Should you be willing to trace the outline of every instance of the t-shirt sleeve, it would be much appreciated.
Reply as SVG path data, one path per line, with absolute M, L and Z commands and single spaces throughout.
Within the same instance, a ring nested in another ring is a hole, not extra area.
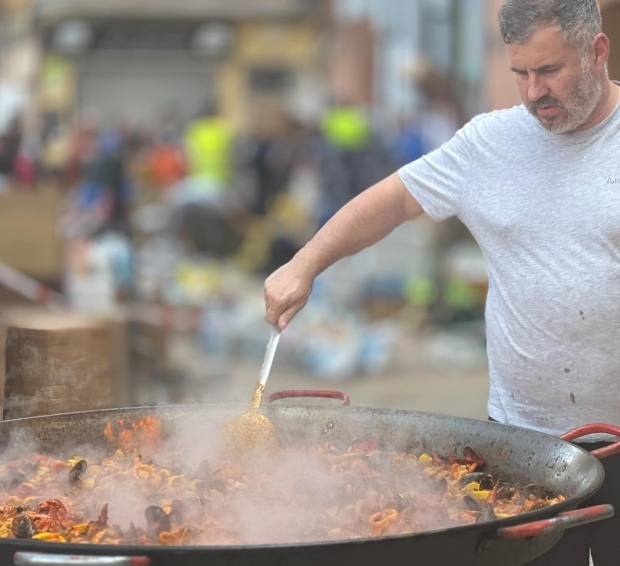
M 418 201 L 426 213 L 437 222 L 459 215 L 459 206 L 463 191 L 468 183 L 469 168 L 471 167 L 471 130 L 474 126 L 470 123 L 455 134 L 453 138 L 431 153 L 401 168 L 398 172 L 400 178 L 413 197 Z

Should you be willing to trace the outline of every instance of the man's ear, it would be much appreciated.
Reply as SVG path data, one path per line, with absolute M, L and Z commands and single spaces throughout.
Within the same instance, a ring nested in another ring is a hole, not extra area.
M 607 35 L 600 33 L 596 37 L 593 42 L 594 60 L 594 65 L 597 70 L 603 69 L 609 60 L 610 52 L 610 41 Z

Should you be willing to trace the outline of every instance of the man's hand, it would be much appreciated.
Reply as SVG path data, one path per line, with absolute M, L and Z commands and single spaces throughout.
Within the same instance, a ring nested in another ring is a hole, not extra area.
M 311 293 L 314 277 L 310 275 L 298 259 L 294 259 L 276 271 L 265 281 L 266 318 L 269 323 L 283 331 L 293 318 L 306 304 Z

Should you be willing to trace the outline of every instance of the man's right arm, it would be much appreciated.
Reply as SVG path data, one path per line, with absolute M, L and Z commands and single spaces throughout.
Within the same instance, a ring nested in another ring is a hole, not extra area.
M 406 221 L 421 215 L 424 211 L 405 186 L 396 172 L 358 196 L 342 208 L 289 263 L 279 269 L 267 279 L 265 286 L 265 296 L 268 322 L 283 329 L 305 305 L 310 295 L 314 279 L 327 268 L 341 259 L 358 252 L 376 243 L 388 235 L 397 227 Z

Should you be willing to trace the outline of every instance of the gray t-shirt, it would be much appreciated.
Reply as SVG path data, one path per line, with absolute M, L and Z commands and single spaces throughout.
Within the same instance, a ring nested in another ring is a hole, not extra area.
M 496 420 L 557 435 L 584 424 L 602 422 L 620 425 L 620 107 L 601 123 L 587 131 L 558 135 L 547 132 L 523 106 L 477 116 L 438 150 L 400 169 L 399 174 L 407 189 L 435 221 L 457 216 L 474 235 L 486 259 L 490 279 L 486 310 L 489 364 L 491 381 L 489 413 Z

